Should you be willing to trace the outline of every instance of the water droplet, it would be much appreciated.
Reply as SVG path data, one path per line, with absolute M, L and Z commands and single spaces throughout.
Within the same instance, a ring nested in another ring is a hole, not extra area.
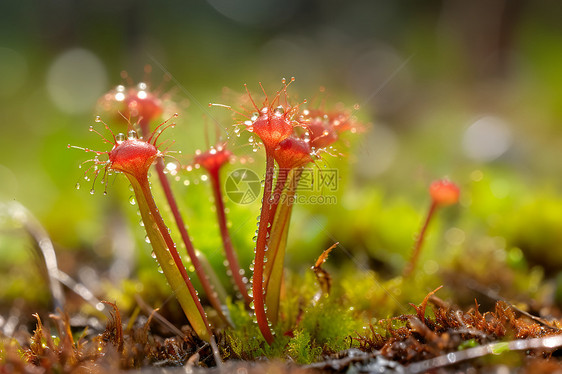
M 95 118 L 95 122 L 101 122 L 101 117 L 100 116 L 96 116 Z
M 279 106 L 274 109 L 274 115 L 278 116 L 282 116 L 285 112 L 284 108 L 281 106 Z
M 139 220 L 139 225 L 142 227 L 144 227 L 144 222 L 141 218 L 141 220 Z
M 131 205 L 135 205 L 136 204 L 136 200 L 134 195 L 133 195 L 129 197 L 129 202 Z
M 156 259 L 156 255 L 154 251 L 151 252 L 151 257 L 154 259 Z
M 138 133 L 134 130 L 130 130 L 128 133 L 128 139 L 132 140 L 133 139 L 137 139 L 139 138 Z
M 257 236 L 254 236 L 252 239 L 253 242 L 256 242 L 257 240 Z
M 145 238 L 145 242 L 150 244 L 151 243 L 150 239 L 148 235 L 146 235 Z
M 90 195 L 91 193 L 93 195 L 95 192 L 96 191 L 92 188 L 90 191 Z
M 77 190 L 80 189 L 80 184 L 77 182 L 75 185 L 75 187 Z
M 119 142 L 123 142 L 125 139 L 125 134 L 121 133 L 118 133 L 115 137 L 116 141 Z

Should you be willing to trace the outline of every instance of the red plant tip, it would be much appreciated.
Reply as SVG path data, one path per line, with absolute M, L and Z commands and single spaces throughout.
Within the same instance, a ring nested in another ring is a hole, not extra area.
M 142 120 L 149 122 L 159 117 L 163 112 L 163 105 L 161 99 L 149 91 L 147 83 L 141 82 L 137 86 L 128 88 L 122 85 L 118 86 L 113 90 L 104 95 L 101 100 L 102 107 L 113 112 L 120 112 L 121 121 L 130 122 L 134 122 Z
M 329 146 L 338 140 L 338 134 L 329 124 L 327 116 L 315 116 L 309 120 L 305 126 L 308 130 L 310 146 L 316 149 L 324 148 Z
M 281 169 L 291 169 L 303 166 L 313 161 L 311 154 L 311 149 L 309 143 L 301 139 L 293 137 L 288 137 L 279 143 L 277 147 L 274 150 L 274 157 Z
M 232 156 L 232 153 L 222 145 L 220 145 L 211 148 L 204 152 L 196 152 L 196 155 L 192 163 L 197 167 L 198 165 L 204 168 L 211 174 L 217 173 L 220 168 L 225 164 L 229 162 Z
M 118 142 L 108 154 L 109 160 L 109 168 L 118 171 L 130 174 L 135 177 L 140 178 L 146 175 L 150 167 L 157 157 L 160 157 L 161 155 L 156 146 L 151 143 L 145 141 L 134 137 L 130 137 L 122 142 Z
M 85 162 L 93 162 L 96 167 L 94 168 L 96 178 L 99 172 L 96 165 L 101 165 L 105 166 L 105 170 L 111 170 L 126 173 L 138 179 L 146 178 L 149 169 L 156 158 L 163 157 L 165 152 L 158 151 L 160 146 L 157 142 L 162 132 L 169 127 L 173 127 L 175 123 L 167 124 L 168 120 L 158 125 L 146 140 L 139 137 L 136 131 L 131 129 L 127 135 L 120 133 L 115 135 L 106 123 L 101 120 L 99 116 L 94 121 L 103 123 L 105 129 L 111 133 L 112 137 L 107 138 L 90 126 L 90 131 L 94 132 L 101 136 L 104 143 L 110 144 L 114 147 L 109 151 L 95 151 L 88 148 L 83 148 L 72 146 L 68 147 L 81 149 L 87 152 L 93 152 L 98 156 Z M 103 161 L 97 158 L 103 154 L 107 154 L 109 160 Z
M 329 113 L 319 109 L 308 109 L 303 111 L 304 126 L 308 131 L 308 136 L 311 147 L 314 149 L 326 148 L 338 140 L 340 133 L 347 131 L 355 134 L 360 127 L 355 121 L 354 117 L 344 110 L 337 110 Z
M 294 124 L 300 122 L 294 118 L 298 118 L 299 105 L 291 106 L 287 103 L 287 88 L 295 79 L 292 77 L 288 84 L 283 78 L 283 88 L 278 92 L 271 102 L 266 94 L 262 109 L 257 106 L 245 84 L 250 101 L 257 112 L 253 114 L 249 121 L 245 121 L 244 124 L 249 132 L 253 132 L 261 139 L 266 149 L 274 150 L 280 142 L 289 137 L 293 132 Z M 283 106 L 280 102 L 280 95 L 283 93 L 285 97 L 285 102 Z
M 431 184 L 429 189 L 430 195 L 434 203 L 445 206 L 450 205 L 457 203 L 459 199 L 460 191 L 459 187 L 454 183 L 447 180 L 437 180 Z

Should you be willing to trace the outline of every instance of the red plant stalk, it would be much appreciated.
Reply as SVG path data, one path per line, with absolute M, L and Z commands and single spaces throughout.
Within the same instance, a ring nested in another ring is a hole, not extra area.
M 214 288 L 210 283 L 209 279 L 199 260 L 194 247 L 187 231 L 186 226 L 180 212 L 174 197 L 170 184 L 164 171 L 164 163 L 161 158 L 156 161 L 156 168 L 159 180 L 164 192 L 180 234 L 192 263 L 206 295 L 210 303 L 216 311 L 220 318 L 228 324 L 230 324 L 227 318 L 222 311 L 222 305 L 217 296 L 217 293 Z M 149 121 L 142 118 L 138 121 L 143 134 L 150 134 Z
M 280 201 L 283 190 L 287 182 L 288 170 L 280 168 L 278 170 L 275 188 L 273 191 L 272 196 L 271 211 L 269 219 L 268 230 L 269 235 L 273 226 L 273 222 L 275 217 L 276 211 Z
M 218 168 L 209 171 L 210 177 L 215 200 L 218 221 L 226 257 L 234 281 L 246 304 L 249 306 L 252 300 L 248 293 L 246 285 L 242 277 L 240 265 L 232 244 L 228 229 L 223 198 L 221 188 L 219 172 Z
M 416 265 L 420 253 L 427 228 L 438 206 L 446 206 L 458 203 L 460 191 L 457 185 L 445 179 L 441 180 L 437 180 L 431 183 L 429 191 L 432 201 L 426 219 L 415 244 L 413 253 L 410 260 L 404 269 L 403 276 L 406 277 L 412 273 Z
M 265 309 L 263 276 L 264 272 L 265 256 L 267 244 L 267 235 L 271 209 L 271 197 L 274 169 L 274 162 L 273 151 L 266 146 L 265 148 L 266 158 L 266 170 L 264 188 L 263 199 L 257 238 L 256 243 L 256 250 L 254 264 L 254 270 L 252 282 L 252 286 L 254 309 L 258 326 L 267 343 L 272 344 L 274 338 L 270 329 Z
M 416 240 L 413 252 L 411 257 L 403 272 L 403 276 L 408 277 L 413 271 L 417 263 L 421 250 L 422 246 L 429 223 L 431 220 L 438 205 L 436 201 L 433 200 L 431 204 L 424 223 L 420 232 Z
M 267 316 L 272 324 L 277 323 L 279 314 L 279 307 L 281 288 L 283 276 L 285 251 L 288 235 L 290 221 L 295 193 L 297 184 L 300 177 L 302 168 L 290 169 L 288 178 L 286 172 L 284 178 L 286 182 L 288 180 L 288 184 L 284 190 L 280 193 L 275 212 L 273 214 L 273 206 L 270 214 L 276 216 L 271 220 L 273 223 L 269 239 L 268 260 L 265 266 L 264 283 L 264 287 L 266 294 Z
M 166 244 L 176 266 L 180 273 L 197 308 L 206 327 L 207 332 L 198 331 L 198 335 L 208 341 L 212 335 L 206 315 L 198 297 L 197 292 L 191 282 L 175 245 L 161 216 L 150 191 L 150 187 L 148 177 L 142 178 L 132 177 L 127 174 L 132 184 L 133 188 L 143 195 L 148 208 L 155 223 Z M 137 199 L 140 204 L 143 200 Z M 143 213 L 142 208 L 140 213 Z M 176 296 L 178 293 L 176 290 Z

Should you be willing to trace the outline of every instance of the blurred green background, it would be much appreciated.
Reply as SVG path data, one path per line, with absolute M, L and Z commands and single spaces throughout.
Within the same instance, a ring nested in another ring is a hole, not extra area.
M 365 132 L 354 137 L 343 161 L 326 156 L 326 163 L 342 170 L 338 206 L 302 206 L 295 209 L 288 260 L 291 267 L 305 269 L 334 241 L 340 241 L 344 249 L 333 254 L 348 262 L 399 273 L 428 204 L 427 187 L 432 180 L 446 175 L 462 186 L 462 205 L 447 212 L 435 226 L 425 255 L 426 271 L 435 272 L 441 253 L 455 247 L 466 251 L 486 245 L 499 252 L 517 246 L 527 258 L 555 273 L 561 268 L 562 199 L 561 195 L 562 99 L 562 4 L 549 1 L 346 1 L 260 0 L 156 1 L 23 1 L 2 2 L 0 9 L 0 201 L 19 201 L 41 221 L 52 237 L 61 259 L 61 268 L 86 282 L 92 273 L 107 272 L 116 254 L 109 249 L 117 236 L 133 237 L 139 263 L 154 267 L 140 226 L 116 224 L 121 214 L 134 223 L 138 221 L 124 178 L 110 179 L 109 196 L 102 196 L 103 186 L 96 186 L 97 193 L 91 196 L 78 166 L 89 155 L 67 148 L 67 144 L 103 149 L 100 139 L 87 130 L 93 123 L 98 97 L 123 82 L 119 73 L 125 69 L 134 81 L 148 80 L 152 86 L 162 86 L 178 103 L 178 126 L 168 133 L 189 163 L 189 155 L 204 145 L 204 122 L 230 126 L 230 113 L 219 108 L 208 108 L 208 102 L 224 102 L 223 87 L 242 93 L 244 82 L 256 93 L 261 80 L 269 92 L 279 88 L 281 77 L 297 77 L 289 92 L 297 99 L 318 97 L 319 87 L 326 87 L 326 103 L 359 104 L 358 120 L 370 124 Z M 201 174 L 184 175 L 176 187 L 197 249 L 208 253 L 216 268 L 220 270 L 220 241 L 211 206 L 209 184 L 193 183 Z M 4 306 L 20 296 L 29 286 L 29 241 L 4 212 L 0 225 L 1 287 Z M 229 203 L 233 234 L 245 267 L 251 262 L 257 204 L 242 207 Z M 262 173 L 262 159 L 246 147 L 238 147 L 237 154 L 257 158 L 251 167 Z M 147 77 L 144 65 L 152 64 L 152 73 Z M 166 71 L 174 80 L 164 81 Z M 77 180 L 84 188 L 75 190 Z

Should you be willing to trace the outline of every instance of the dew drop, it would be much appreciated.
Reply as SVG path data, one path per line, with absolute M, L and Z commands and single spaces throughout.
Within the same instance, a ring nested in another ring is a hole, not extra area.
M 133 195 L 129 197 L 129 202 L 131 205 L 135 205 L 136 204 L 136 200 L 134 195 Z
M 123 142 L 125 139 L 125 134 L 121 133 L 118 133 L 115 137 L 116 141 L 119 142 Z
M 280 116 L 284 115 L 285 111 L 283 107 L 281 106 L 279 106 L 274 109 L 274 115 L 279 116 Z
M 90 195 L 91 193 L 93 195 L 95 192 L 96 191 L 92 188 L 90 191 Z
M 151 257 L 154 259 L 156 259 L 156 255 L 154 251 L 151 252 Z
M 145 238 L 145 242 L 150 244 L 151 243 L 150 239 L 148 235 L 146 235 Z
M 75 187 L 77 190 L 80 189 L 80 185 L 81 184 L 77 183 L 76 182 Z
M 100 116 L 96 116 L 95 118 L 95 122 L 101 122 L 101 117 Z
M 138 133 L 134 130 L 130 130 L 128 133 L 128 139 L 132 140 L 133 139 L 137 139 L 139 138 Z
M 141 220 L 139 220 L 139 225 L 142 227 L 144 227 L 144 222 L 141 218 Z

